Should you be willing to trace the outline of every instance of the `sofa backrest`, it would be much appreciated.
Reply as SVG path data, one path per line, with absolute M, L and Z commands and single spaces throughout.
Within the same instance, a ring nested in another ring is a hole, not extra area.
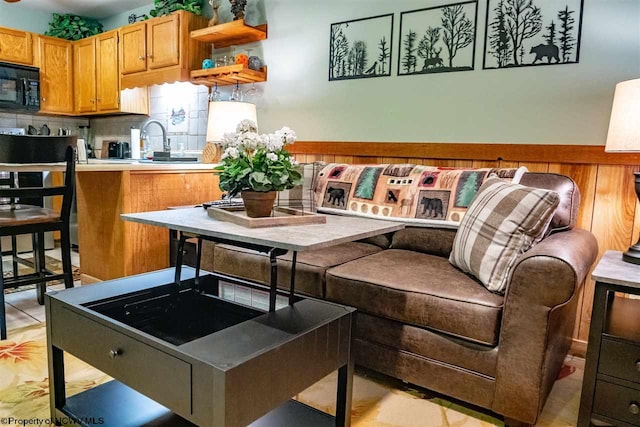
M 580 194 L 578 186 L 571 178 L 564 175 L 553 173 L 542 173 L 526 172 L 520 180 L 520 184 L 531 187 L 541 188 L 555 191 L 560 197 L 560 202 L 549 227 L 549 232 L 551 233 L 571 229 L 575 227 L 580 203 Z

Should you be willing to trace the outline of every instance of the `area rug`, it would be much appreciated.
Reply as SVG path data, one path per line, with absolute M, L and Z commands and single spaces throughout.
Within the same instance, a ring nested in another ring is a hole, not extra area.
M 358 369 L 354 380 L 352 422 L 353 427 L 469 427 L 502 426 L 502 422 L 496 418 L 434 395 L 428 391 L 370 371 Z M 6 417 L 29 420 L 49 418 L 49 392 L 46 351 L 46 335 L 44 323 L 32 326 L 10 331 L 8 340 L 0 342 L 0 420 Z M 566 365 L 550 396 L 538 426 L 551 426 L 566 427 L 576 425 L 582 371 Z M 109 381 L 109 377 L 72 356 L 65 355 L 65 371 L 68 395 L 75 394 Z M 298 395 L 297 399 L 309 405 L 330 413 L 335 413 L 336 374 L 332 374 Z
M 56 273 L 62 273 L 63 270 L 61 261 L 45 254 L 45 262 L 48 269 Z M 3 278 L 13 277 L 12 266 L 12 262 L 7 258 L 3 260 Z M 27 285 L 16 288 L 9 288 L 5 290 L 5 294 L 32 289 L 35 289 L 36 285 Z M 22 264 L 18 264 L 18 274 L 21 275 L 32 273 L 33 269 Z M 74 282 L 80 279 L 80 268 L 75 266 L 71 268 Z M 59 283 L 64 282 L 60 280 L 58 281 L 53 281 L 47 282 L 47 287 Z M 33 261 L 33 257 L 26 257 L 26 261 Z

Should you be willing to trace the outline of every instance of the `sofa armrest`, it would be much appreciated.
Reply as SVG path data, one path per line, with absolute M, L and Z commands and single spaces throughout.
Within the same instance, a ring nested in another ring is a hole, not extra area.
M 506 292 L 500 336 L 493 410 L 514 419 L 533 424 L 536 420 L 570 346 L 574 324 L 578 291 L 595 260 L 598 252 L 596 239 L 589 231 L 574 229 L 550 235 L 518 260 Z
M 598 250 L 596 238 L 589 232 L 581 229 L 574 229 L 569 231 L 561 232 L 548 236 L 531 250 L 522 255 L 517 262 L 505 294 L 506 305 L 512 299 L 522 299 L 529 304 L 553 307 L 567 302 L 583 283 L 597 256 Z

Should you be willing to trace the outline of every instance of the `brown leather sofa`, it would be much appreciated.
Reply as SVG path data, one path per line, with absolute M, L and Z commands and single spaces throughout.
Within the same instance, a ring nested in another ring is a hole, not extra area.
M 452 266 L 448 261 L 455 230 L 410 227 L 390 235 L 299 254 L 296 272 L 296 286 L 299 293 L 357 307 L 358 315 L 355 354 L 357 364 L 490 410 L 503 416 L 509 425 L 535 424 L 570 346 L 579 291 L 597 255 L 597 242 L 589 231 L 574 228 L 579 204 L 579 190 L 570 178 L 558 174 L 526 173 L 520 184 L 555 190 L 561 197 L 560 205 L 552 221 L 550 234 L 519 259 L 504 296 L 491 293 L 472 277 Z M 248 250 L 222 245 L 206 244 L 202 268 L 267 283 L 270 267 L 267 258 Z M 291 257 L 285 254 L 278 265 L 279 282 L 284 289 L 289 284 Z

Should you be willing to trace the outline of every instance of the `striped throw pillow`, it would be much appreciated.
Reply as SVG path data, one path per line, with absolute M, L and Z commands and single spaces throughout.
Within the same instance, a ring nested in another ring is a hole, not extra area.
M 498 293 L 504 292 L 517 258 L 542 239 L 559 203 L 559 194 L 549 190 L 527 187 L 506 182 L 497 178 L 488 178 L 479 190 L 469 207 L 456 234 L 450 256 L 450 262 L 465 272 L 474 275 L 488 290 Z

